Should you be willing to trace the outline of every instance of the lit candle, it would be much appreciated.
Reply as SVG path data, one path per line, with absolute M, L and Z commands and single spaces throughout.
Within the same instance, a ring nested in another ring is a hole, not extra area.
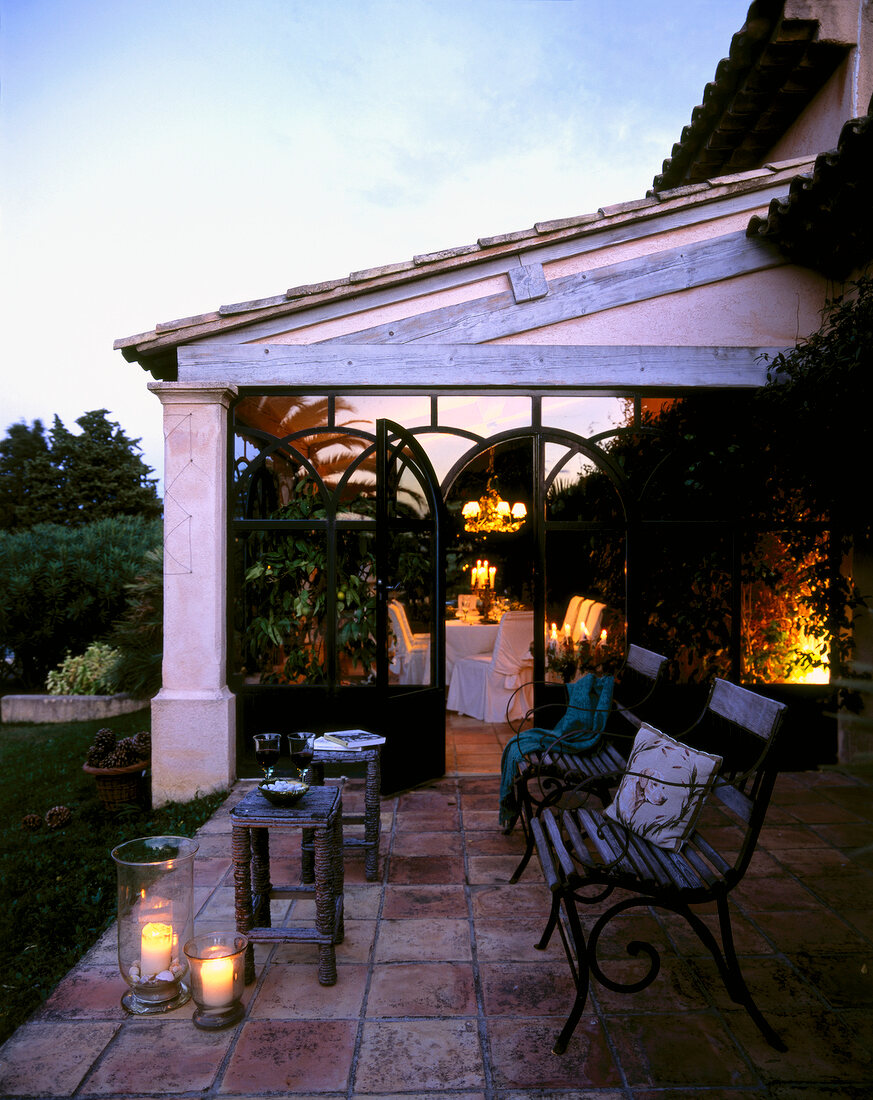
M 495 586 L 496 571 L 496 567 L 492 566 L 489 569 L 489 587 L 493 589 Z
M 141 936 L 141 959 L 140 966 L 143 977 L 154 975 L 169 968 L 171 963 L 173 936 L 173 930 L 171 925 L 160 922 L 149 922 L 143 926 Z
M 602 629 L 600 636 L 600 644 L 605 645 L 607 638 L 607 633 L 606 629 Z
M 569 623 L 565 623 L 563 627 L 565 641 L 569 641 L 571 630 Z
M 582 625 L 582 638 L 587 641 L 589 637 L 589 632 L 586 624 L 584 622 Z
M 203 960 L 200 966 L 202 989 L 202 1002 L 204 1006 L 220 1007 L 228 1004 L 233 1001 L 233 959 L 229 957 L 217 957 Z
M 555 622 L 551 623 L 550 639 L 553 643 L 557 641 L 557 627 Z

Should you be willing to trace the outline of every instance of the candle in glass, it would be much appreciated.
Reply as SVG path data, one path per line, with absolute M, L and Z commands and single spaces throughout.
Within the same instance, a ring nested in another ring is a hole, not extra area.
M 233 959 L 229 957 L 217 957 L 203 960 L 200 970 L 202 986 L 202 1003 L 206 1006 L 219 1007 L 229 1004 L 233 999 L 233 988 L 234 968 Z
M 140 963 L 141 973 L 145 976 L 155 975 L 170 968 L 172 958 L 173 932 L 171 925 L 161 922 L 149 922 L 143 926 L 141 936 L 141 958 Z

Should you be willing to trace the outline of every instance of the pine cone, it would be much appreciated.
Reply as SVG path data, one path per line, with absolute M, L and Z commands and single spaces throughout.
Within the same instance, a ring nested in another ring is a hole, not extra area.
M 100 753 L 104 754 L 114 748 L 116 743 L 116 734 L 109 728 L 100 728 L 95 735 L 92 747 Z
M 67 806 L 54 806 L 45 813 L 45 822 L 48 828 L 53 829 L 61 828 L 69 823 L 72 818 L 72 812 Z
M 144 759 L 150 756 L 151 752 L 151 734 L 147 731 L 140 731 L 130 738 L 136 749 L 138 754 L 137 759 Z
M 32 831 L 38 830 L 43 824 L 42 818 L 37 814 L 33 813 L 29 813 L 24 816 L 21 823 L 23 828 Z
M 113 750 L 105 755 L 102 759 L 100 766 L 106 768 L 112 768 L 125 767 L 129 762 L 126 757 L 126 753 L 116 746 Z
M 135 763 L 139 758 L 138 752 L 131 739 L 127 738 L 117 742 L 115 750 L 116 757 L 122 760 L 123 764 L 115 766 L 125 766 Z

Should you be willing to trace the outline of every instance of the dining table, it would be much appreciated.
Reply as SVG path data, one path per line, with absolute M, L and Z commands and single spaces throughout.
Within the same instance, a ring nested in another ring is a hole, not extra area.
M 446 684 L 450 684 L 453 667 L 456 661 L 462 658 L 483 654 L 492 654 L 497 637 L 499 623 L 495 622 L 469 621 L 454 619 L 445 622 L 445 649 L 446 655 L 445 664 Z

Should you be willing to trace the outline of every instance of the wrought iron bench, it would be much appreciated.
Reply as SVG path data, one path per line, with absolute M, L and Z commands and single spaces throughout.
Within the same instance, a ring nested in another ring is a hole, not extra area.
M 646 717 L 651 717 L 652 703 L 668 663 L 667 658 L 638 646 L 630 644 L 624 664 L 618 676 L 606 732 L 594 751 L 582 753 L 566 751 L 563 744 L 564 738 L 559 736 L 544 750 L 525 753 L 519 765 L 515 786 L 520 821 L 526 841 L 525 852 L 510 881 L 515 883 L 524 871 L 533 853 L 533 841 L 529 821 L 545 806 L 557 803 L 581 782 L 605 784 L 600 795 L 605 798 L 610 784 L 623 769 L 632 738 Z M 567 708 L 566 700 L 562 705 L 551 704 L 529 711 L 524 720 L 538 726 L 546 713 L 561 715 Z
M 700 747 L 723 757 L 701 816 L 676 851 L 667 850 L 612 818 L 610 809 L 595 808 L 592 801 L 572 809 L 544 806 L 530 822 L 535 848 L 552 898 L 549 920 L 537 948 L 545 949 L 557 927 L 577 990 L 572 1010 L 553 1048 L 555 1053 L 563 1054 L 584 1009 L 591 975 L 610 991 L 633 992 L 646 988 L 658 976 L 660 955 L 652 943 L 633 941 L 626 946 L 630 956 L 646 956 L 649 968 L 637 981 L 618 982 L 605 975 L 597 958 L 599 938 L 615 916 L 638 907 L 656 907 L 683 916 L 714 959 L 730 998 L 744 1007 L 767 1041 L 778 1051 L 787 1048 L 759 1011 L 743 978 L 733 942 L 728 895 L 742 879 L 752 857 L 778 770 L 775 748 L 785 705 L 721 680 L 715 681 L 703 713 L 693 729 Z M 713 902 L 717 905 L 721 943 L 691 907 Z M 585 933 L 578 906 L 596 905 L 596 919 Z M 720 850 L 718 835 L 726 823 L 725 814 L 733 827 L 729 850 Z M 628 764 L 627 779 L 633 784 L 635 775 L 648 782 L 644 769 L 632 770 L 640 759 L 635 750 Z M 602 903 L 616 891 L 621 895 L 606 908 Z

